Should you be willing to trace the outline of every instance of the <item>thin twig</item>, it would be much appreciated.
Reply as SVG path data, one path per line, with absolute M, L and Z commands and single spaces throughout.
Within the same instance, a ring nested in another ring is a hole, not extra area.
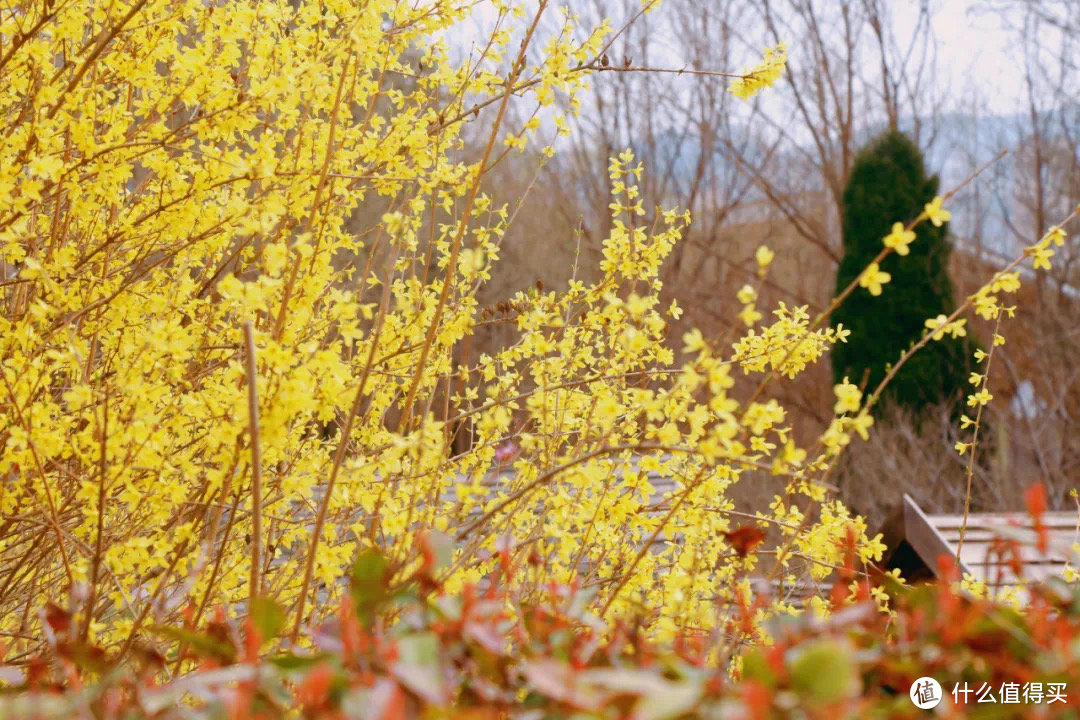
M 600 72 L 621 72 L 628 73 L 635 72 L 665 74 L 688 75 L 744 79 L 754 77 L 755 73 L 729 73 L 717 71 L 688 69 L 684 68 L 664 68 L 628 66 L 601 66 L 595 69 Z
M 252 322 L 249 320 L 244 322 L 243 328 L 246 346 L 246 367 L 248 394 L 249 433 L 250 439 L 252 478 L 252 554 L 250 580 L 250 601 L 253 605 L 260 593 L 262 518 L 262 498 L 261 453 L 258 414 L 258 398 L 256 382 L 256 365 L 254 336 Z
M 85 641 L 88 636 L 97 598 L 97 586 L 103 553 L 103 545 L 105 504 L 107 496 L 107 460 L 109 399 L 108 384 L 106 384 L 104 401 L 102 411 L 102 422 L 100 430 L 100 453 L 99 460 L 96 533 L 85 613 L 81 630 L 81 638 Z
M 965 539 L 971 503 L 975 456 L 978 443 L 982 416 L 985 405 L 980 402 L 976 413 L 971 443 L 970 442 L 968 465 L 966 471 L 966 483 L 965 498 L 962 522 L 959 531 L 955 558 L 957 566 L 961 566 L 961 553 Z M 980 390 L 985 390 L 989 383 L 989 375 L 994 354 L 997 343 L 993 341 L 998 335 L 1000 329 L 1001 317 L 1000 312 L 996 318 L 992 340 L 986 360 L 986 366 L 982 375 Z

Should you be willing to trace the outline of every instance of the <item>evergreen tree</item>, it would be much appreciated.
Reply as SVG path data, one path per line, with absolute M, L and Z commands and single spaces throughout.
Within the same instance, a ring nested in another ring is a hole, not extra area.
M 955 310 L 952 283 L 947 271 L 951 247 L 947 239 L 947 225 L 936 227 L 924 221 L 916 229 L 917 236 L 905 257 L 893 252 L 880 265 L 892 278 L 879 296 L 872 296 L 867 288 L 858 287 L 833 315 L 831 321 L 851 330 L 851 342 L 834 345 L 831 356 L 836 383 L 846 377 L 858 385 L 868 370 L 867 392 L 876 387 L 892 364 L 924 333 L 926 320 Z M 938 191 L 938 176 L 927 177 L 920 150 L 903 134 L 892 129 L 876 139 L 857 156 L 843 199 L 843 234 L 844 256 L 837 271 L 837 294 L 857 278 L 883 247 L 883 240 L 896 220 L 906 223 L 920 214 Z M 963 397 L 974 345 L 966 338 L 946 338 L 930 342 L 907 362 L 887 388 L 882 399 L 894 401 L 918 411 L 928 404 Z

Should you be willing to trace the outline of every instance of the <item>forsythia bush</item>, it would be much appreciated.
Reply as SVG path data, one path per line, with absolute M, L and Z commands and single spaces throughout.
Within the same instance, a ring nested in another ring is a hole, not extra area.
M 558 135 L 604 49 L 610 27 L 579 28 L 572 12 L 496 2 L 491 35 L 465 58 L 455 60 L 447 38 L 468 21 L 473 2 L 132 0 L 111 2 L 16 2 L 0 9 L 0 355 L 0 627 L 13 657 L 30 653 L 45 630 L 39 609 L 71 587 L 74 632 L 126 658 L 141 647 L 151 628 L 180 619 L 199 626 L 215 608 L 242 617 L 264 596 L 282 606 L 292 635 L 323 617 L 343 591 L 345 570 L 360 551 L 376 549 L 388 559 L 389 583 L 411 577 L 424 561 L 425 527 L 455 537 L 453 555 L 437 579 L 452 592 L 486 576 L 502 552 L 532 562 L 514 581 L 527 596 L 555 580 L 594 588 L 592 610 L 606 622 L 650 608 L 645 625 L 661 637 L 728 626 L 730 647 L 768 639 L 761 621 L 790 606 L 755 600 L 750 575 L 788 583 L 821 581 L 848 559 L 862 569 L 884 549 L 828 491 L 828 476 L 852 434 L 867 435 L 876 396 L 845 382 L 837 386 L 836 419 L 817 443 L 800 448 L 770 385 L 819 361 L 833 343 L 859 341 L 800 308 L 782 306 L 727 350 L 695 330 L 673 344 L 666 330 L 681 309 L 660 304 L 658 270 L 690 217 L 643 208 L 635 183 L 642 169 L 627 152 L 612 160 L 613 222 L 595 283 L 573 281 L 564 292 L 528 291 L 506 301 L 498 315 L 517 326 L 517 339 L 494 354 L 468 359 L 460 347 L 485 317 L 475 295 L 495 264 L 511 215 L 480 190 L 484 176 L 505 154 L 536 140 L 543 126 Z M 783 477 L 787 488 L 766 508 L 736 508 L 729 491 L 742 477 Z M 738 85 L 740 97 L 776 80 L 782 47 Z M 1016 282 L 996 279 L 979 300 L 989 313 Z M 930 319 L 923 343 L 964 323 L 955 317 Z M 737 373 L 752 375 L 757 391 L 740 399 L 728 394 Z M 469 450 L 454 455 L 450 440 L 466 426 Z M 915 223 L 944 214 L 939 197 Z M 673 481 L 661 494 L 650 483 L 660 475 Z M 753 287 L 739 297 L 756 316 Z M 772 254 L 758 254 L 763 277 Z

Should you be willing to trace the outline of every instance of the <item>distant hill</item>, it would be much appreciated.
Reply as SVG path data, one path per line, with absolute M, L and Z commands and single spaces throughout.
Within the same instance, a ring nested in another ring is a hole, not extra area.
M 1029 144 L 1031 121 L 1026 114 L 977 115 L 952 111 L 921 121 L 920 143 L 927 159 L 927 167 L 940 175 L 942 189 L 947 190 L 957 185 L 1003 149 L 1008 149 L 1010 154 L 998 161 L 952 201 L 953 221 L 950 229 L 960 239 L 979 239 L 984 246 L 1003 255 L 1015 255 L 1021 245 L 1005 220 L 1009 217 L 1022 233 L 1030 231 L 1030 224 L 1015 196 L 1015 190 L 1029 171 L 1025 165 L 1024 148 Z M 651 149 L 645 142 L 632 143 L 636 153 L 652 172 L 670 173 L 668 193 L 672 199 L 686 196 L 695 173 L 700 153 L 697 137 L 676 128 L 659 134 Z M 1045 138 L 1065 133 L 1080 141 L 1080 102 L 1036 118 Z M 804 166 L 805 148 L 779 149 L 773 157 L 771 175 L 783 168 Z M 823 190 L 814 175 L 793 175 L 789 189 L 810 194 Z M 769 199 L 758 187 L 751 187 L 743 198 L 743 204 L 759 207 Z M 727 170 L 733 170 L 732 163 L 721 149 L 713 150 L 710 162 Z M 855 146 L 860 146 L 886 128 L 881 125 L 865 128 L 859 133 Z M 751 162 L 764 159 L 753 144 L 743 143 L 738 146 Z M 730 131 L 735 138 L 750 138 L 747 128 L 733 122 Z M 917 122 L 911 117 L 900 120 L 901 129 L 911 134 Z M 1071 202 L 1063 202 L 1061 210 L 1068 213 Z M 1080 155 L 1075 161 L 1080 168 Z

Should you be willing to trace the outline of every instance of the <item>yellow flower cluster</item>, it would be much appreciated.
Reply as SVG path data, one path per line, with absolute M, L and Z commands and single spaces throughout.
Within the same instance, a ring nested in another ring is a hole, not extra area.
M 559 93 L 573 112 L 586 75 L 574 71 L 598 54 L 607 24 L 583 32 L 568 18 L 550 37 L 530 37 L 543 51 L 532 53 L 508 27 L 525 6 L 504 7 L 490 45 L 461 63 L 452 62 L 443 37 L 468 16 L 470 3 L 340 2 L 152 0 L 134 3 L 17 3 L 0 13 L 0 108 L 6 123 L 0 142 L 0 446 L 0 513 L 12 520 L 0 539 L 0 572 L 14 593 L 0 594 L 0 627 L 13 632 L 68 584 L 89 587 L 90 629 L 125 642 L 160 616 L 189 603 L 198 612 L 247 597 L 253 554 L 251 495 L 254 478 L 245 388 L 255 382 L 259 414 L 263 591 L 296 605 L 316 513 L 339 445 L 346 448 L 314 555 L 312 587 L 335 584 L 359 544 L 403 540 L 414 523 L 412 479 L 442 464 L 445 437 L 427 399 L 452 371 L 452 349 L 475 323 L 475 288 L 496 260 L 507 215 L 477 191 L 485 163 L 458 160 L 466 121 L 529 137 L 537 125 L 501 128 L 504 102 L 549 106 Z M 248 377 L 240 329 L 253 323 L 257 377 Z M 345 444 L 340 436 L 354 396 L 361 411 Z M 442 472 L 428 490 L 451 482 Z
M 970 372 L 969 382 L 975 389 L 966 398 L 967 407 L 975 408 L 975 418 L 961 415 L 961 430 L 971 429 L 970 441 L 957 440 L 953 447 L 961 457 L 976 448 L 978 442 L 983 410 L 994 398 L 989 389 L 990 368 L 995 348 L 1005 345 L 1005 337 L 999 333 L 1002 318 L 1013 318 L 1016 307 L 999 305 L 999 294 L 1014 294 L 1021 288 L 1020 271 L 1015 269 L 1025 257 L 1034 257 L 1034 269 L 1051 269 L 1049 259 L 1054 253 L 1050 245 L 1062 246 L 1066 236 L 1062 223 L 1050 228 L 1038 242 L 1025 248 L 1023 254 L 994 276 L 966 300 L 979 316 L 995 322 L 990 351 L 974 350 L 975 363 L 985 364 L 982 372 Z M 940 339 L 949 331 L 954 337 L 966 334 L 961 318 L 950 322 L 944 315 L 926 321 L 926 327 L 931 331 L 933 339 Z M 966 577 L 963 586 L 973 592 L 986 594 L 986 586 Z M 975 452 L 971 452 L 968 457 L 967 475 L 969 496 L 974 473 Z M 1076 573 L 1067 566 L 1065 576 L 1071 579 Z M 1065 222 L 1080 214 L 1078 206 Z M 928 214 L 931 208 L 927 205 Z
M 772 556 L 781 575 L 820 577 L 842 560 L 840 545 L 853 536 L 861 563 L 880 557 L 882 548 L 846 510 L 826 500 L 825 476 L 852 431 L 865 435 L 870 419 L 845 388 L 840 417 L 815 449 L 797 447 L 781 403 L 764 395 L 742 404 L 729 395 L 731 365 L 794 377 L 848 332 L 812 326 L 804 308 L 778 307 L 775 322 L 736 341 L 732 359 L 721 359 L 700 332 L 687 333 L 685 363 L 676 363 L 661 302 L 660 267 L 690 220 L 686 213 L 645 209 L 636 185 L 642 169 L 629 151 L 611 160 L 612 225 L 593 284 L 573 280 L 565 291 L 524 291 L 502 304 L 516 337 L 500 349 L 473 359 L 463 350 L 481 315 L 476 290 L 489 276 L 511 217 L 481 192 L 482 179 L 504 149 L 525 146 L 544 123 L 565 130 L 555 97 L 572 113 L 608 26 L 581 29 L 569 12 L 545 35 L 547 5 L 496 4 L 497 28 L 475 54 L 456 63 L 444 41 L 473 8 L 473 2 L 148 0 L 108 4 L 22 2 L 0 15 L 0 111 L 7 120 L 0 141 L 0 514 L 0 631 L 19 638 L 33 632 L 37 609 L 72 585 L 86 633 L 125 653 L 155 623 L 175 620 L 182 610 L 197 620 L 216 607 L 242 614 L 253 594 L 277 598 L 299 625 L 316 619 L 342 590 L 342 576 L 360 547 L 379 546 L 389 553 L 396 581 L 410 577 L 421 561 L 415 547 L 423 527 L 449 532 L 460 544 L 446 581 L 452 588 L 489 572 L 500 546 L 540 557 L 516 582 L 577 578 L 597 591 L 594 609 L 607 615 L 637 613 L 644 603 L 658 632 L 720 624 L 716 610 L 740 601 L 760 557 L 734 541 L 735 526 L 782 527 L 786 549 Z M 775 474 L 787 484 L 771 507 L 737 510 L 728 490 L 747 473 Z M 744 98 L 775 82 L 787 58 L 781 45 L 732 90 Z M 487 139 L 482 156 L 462 161 L 466 122 Z M 763 274 L 773 254 L 762 248 L 755 257 Z
M 1066 234 L 1063 228 L 1059 226 L 1054 226 L 1036 243 L 1025 250 L 1025 255 L 1032 257 L 1034 270 L 1042 269 L 1049 270 L 1052 268 L 1050 259 L 1055 253 L 1051 245 L 1060 247 L 1064 245 Z
M 765 89 L 773 87 L 780 78 L 785 70 L 788 56 L 785 44 L 781 43 L 774 48 L 765 48 L 762 60 L 757 65 L 744 71 L 741 76 L 732 80 L 728 89 L 731 94 L 744 101 L 752 98 Z
M 740 364 L 745 372 L 773 370 L 791 378 L 822 357 L 828 347 L 839 341 L 845 341 L 849 333 L 840 326 L 836 328 L 810 329 L 810 319 L 806 306 L 789 308 L 782 300 L 773 312 L 777 319 L 774 323 L 762 329 L 760 333 L 751 328 L 746 335 L 734 344 L 733 360 Z

